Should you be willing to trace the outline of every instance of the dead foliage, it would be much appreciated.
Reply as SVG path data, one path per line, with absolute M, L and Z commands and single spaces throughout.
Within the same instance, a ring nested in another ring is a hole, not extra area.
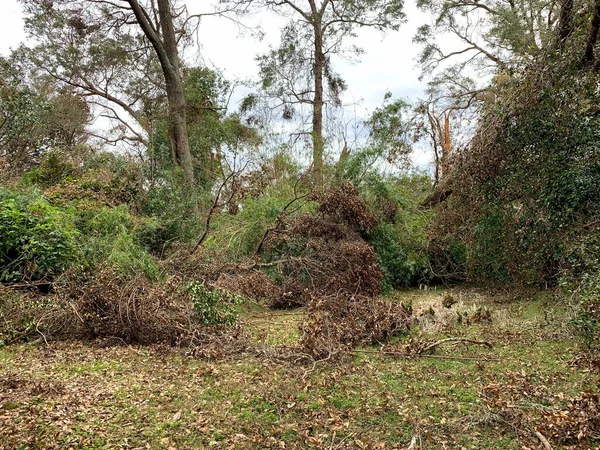
M 471 314 L 466 314 L 460 321 L 461 316 L 458 317 L 459 322 L 461 322 L 467 325 L 479 323 L 492 323 L 492 317 L 491 312 L 487 307 L 480 306 Z
M 545 436 L 553 442 L 564 444 L 579 442 L 590 439 L 596 440 L 600 439 L 600 394 L 587 391 L 575 397 L 570 399 L 567 406 L 558 410 L 547 412 L 543 414 L 543 418 L 539 426 Z
M 365 203 L 356 187 L 350 183 L 342 183 L 338 188 L 318 196 L 318 200 L 320 204 L 319 211 L 322 215 L 329 218 L 338 223 L 346 223 L 354 232 L 364 232 L 368 233 L 374 229 L 377 223 L 377 219 L 375 215 L 368 210 Z
M 48 302 L 38 296 L 34 290 L 23 290 L 17 291 L 0 285 L 0 343 L 5 345 L 34 338 L 36 335 L 36 327 L 40 318 L 43 317 L 48 308 Z
M 316 298 L 344 293 L 349 295 L 370 296 L 379 295 L 383 276 L 375 251 L 362 237 L 367 234 L 376 226 L 376 216 L 370 212 L 358 191 L 353 185 L 346 183 L 326 193 L 321 192 L 311 194 L 311 198 L 319 202 L 317 214 L 288 215 L 278 218 L 279 226 L 270 230 L 261 241 L 260 249 L 267 262 L 251 264 L 256 269 L 267 266 L 274 269 L 283 281 L 277 285 L 278 290 L 271 287 L 270 298 L 273 307 L 285 309 L 306 305 L 311 297 Z M 263 287 L 256 285 L 257 293 Z
M 326 221 L 326 219 L 307 216 L 299 216 L 289 232 L 281 236 L 277 244 L 287 254 L 295 252 L 299 255 L 292 257 L 283 257 L 278 265 L 279 269 L 284 276 L 294 278 L 314 294 L 330 295 L 338 292 L 355 293 L 362 295 L 376 295 L 380 294 L 383 275 L 374 249 L 366 242 L 341 225 Z
M 235 274 L 231 274 L 225 273 L 221 274 L 214 285 L 225 290 L 239 295 L 246 298 L 258 300 L 278 298 L 281 294 L 281 287 L 275 284 L 272 279 L 263 272 L 258 270 Z
M 410 310 L 401 305 L 379 297 L 372 297 L 361 295 L 353 295 L 346 293 L 340 293 L 312 299 L 308 305 L 306 319 L 301 325 L 301 334 L 300 344 L 309 353 L 317 357 L 324 358 L 350 349 L 361 344 L 373 344 L 386 342 L 392 337 L 406 332 L 410 321 Z
M 443 297 L 442 301 L 442 305 L 446 308 L 451 308 L 452 306 L 458 302 L 452 294 L 448 293 L 446 293 Z
M 42 341 L 69 339 L 97 340 L 107 343 L 146 344 L 163 343 L 171 345 L 183 345 L 191 348 L 204 347 L 206 352 L 211 352 L 210 347 L 218 348 L 214 355 L 237 351 L 241 343 L 242 331 L 223 326 L 206 326 L 200 323 L 187 290 L 182 288 L 182 280 L 175 276 L 159 282 L 154 282 L 143 276 L 125 277 L 109 266 L 101 266 L 92 278 L 83 279 L 79 276 L 67 275 L 56 281 L 54 293 L 46 296 L 34 295 L 27 297 L 23 294 L 15 297 L 14 301 L 4 303 L 0 311 L 3 321 L 0 337 L 6 342 L 28 340 L 36 338 Z
M 546 379 L 534 380 L 522 373 L 515 372 L 510 375 L 508 382 L 500 382 L 496 380 L 484 387 L 482 403 L 492 421 L 509 427 L 536 442 L 539 433 L 552 444 L 565 445 L 574 445 L 578 448 L 588 448 L 589 440 L 600 440 L 600 394 L 588 390 L 573 397 L 569 397 L 563 393 L 551 393 L 547 386 L 551 380 Z
M 0 377 L 0 392 L 4 392 L 17 391 L 21 394 L 25 393 L 31 396 L 40 396 L 49 397 L 55 395 L 61 395 L 65 392 L 65 388 L 64 384 L 58 381 L 54 381 L 41 379 L 22 378 L 12 373 L 9 373 Z
M 585 306 L 584 311 L 591 319 L 595 321 L 600 322 L 600 301 L 597 301 L 590 303 Z
M 266 300 L 272 309 L 290 309 L 300 307 L 306 305 L 310 299 L 310 293 L 307 287 L 303 286 L 296 278 L 289 277 L 279 284 L 260 270 L 255 269 L 250 271 L 236 274 L 230 274 L 226 273 L 222 274 L 214 285 L 229 292 L 259 301 Z
M 106 338 L 110 337 L 121 339 L 128 343 L 146 344 L 160 342 L 176 343 L 183 335 L 192 329 L 193 311 L 185 295 L 179 287 L 181 281 L 173 277 L 168 279 L 163 283 L 154 283 L 142 275 L 131 278 L 124 277 L 110 267 L 101 267 L 92 279 L 83 283 L 69 283 L 57 290 L 64 306 L 71 309 L 69 316 L 75 319 L 66 324 L 64 330 L 51 330 L 55 333 L 65 334 L 85 339 Z
M 303 214 L 283 219 L 279 228 L 266 236 L 262 246 L 263 254 L 270 259 L 261 265 L 275 269 L 284 281 L 278 294 L 272 297 L 272 307 L 283 309 L 307 305 L 306 319 L 301 325 L 301 336 L 300 344 L 304 351 L 316 357 L 324 357 L 346 350 L 363 343 L 384 342 L 394 335 L 406 331 L 410 313 L 399 305 L 380 298 L 383 274 L 373 247 L 364 239 L 377 225 L 377 217 L 369 211 L 358 191 L 352 184 L 345 183 L 332 190 L 312 194 L 313 199 L 319 202 L 317 214 Z
M 310 293 L 308 288 L 302 286 L 300 282 L 293 278 L 287 278 L 281 287 L 279 295 L 272 300 L 271 307 L 275 309 L 292 309 L 306 305 L 310 299 Z

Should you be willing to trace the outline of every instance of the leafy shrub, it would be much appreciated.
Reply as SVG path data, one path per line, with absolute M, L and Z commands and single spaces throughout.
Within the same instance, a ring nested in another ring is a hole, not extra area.
M 429 256 L 428 246 L 429 242 L 428 230 L 432 217 L 432 213 L 423 209 L 421 203 L 430 190 L 431 182 L 428 176 L 416 173 L 384 178 L 376 173 L 371 173 L 365 179 L 362 188 L 362 194 L 370 208 L 378 219 L 378 224 L 366 238 L 375 250 L 384 273 L 384 289 L 399 288 L 429 281 L 433 278 Z
M 197 204 L 203 212 L 208 209 L 208 205 L 210 200 L 207 192 L 196 192 L 190 193 L 176 172 L 167 172 L 159 182 L 152 184 L 147 189 L 141 211 L 143 215 L 154 219 L 158 225 L 153 235 L 148 235 L 146 241 L 154 252 L 161 253 L 176 241 L 183 242 L 190 242 L 197 238 L 203 231 L 203 221 L 191 212 Z
M 414 285 L 427 279 L 428 275 L 428 270 L 426 257 L 419 253 L 419 249 L 405 248 L 398 238 L 398 232 L 395 226 L 391 224 L 381 224 L 374 231 L 369 240 L 375 250 L 384 273 L 384 284 L 386 289 L 402 287 Z
M 13 198 L 0 201 L 0 280 L 9 281 L 51 279 L 62 272 L 75 263 L 80 255 L 77 244 L 78 232 L 75 228 L 73 216 L 60 209 L 50 206 L 39 194 L 33 198 L 20 198 L 16 193 Z
M 465 262 L 462 278 L 470 280 L 493 280 L 546 286 L 555 283 L 563 274 L 564 243 L 586 233 L 586 224 L 597 219 L 600 208 L 600 117 L 589 105 L 598 103 L 598 72 L 582 64 L 576 51 L 553 52 L 531 61 L 528 70 L 508 76 L 495 92 L 494 99 L 484 105 L 475 135 L 467 147 L 453 156 L 451 172 L 443 185 L 446 201 L 438 207 L 433 231 L 436 248 L 442 249 L 458 242 L 465 246 Z
M 573 306 L 575 310 L 574 325 L 583 338 L 585 343 L 589 348 L 600 349 L 600 262 L 597 257 L 600 252 L 600 231 L 594 231 L 576 241 L 566 248 L 566 252 L 564 274 L 560 281 L 567 291 L 569 296 L 574 302 Z
M 67 155 L 59 150 L 55 149 L 45 154 L 40 163 L 39 166 L 24 174 L 23 181 L 28 184 L 32 184 L 47 187 L 58 184 L 76 176 L 77 172 L 77 168 Z
M 243 298 L 237 295 L 215 288 L 211 289 L 202 283 L 193 281 L 186 287 L 189 294 L 198 318 L 199 322 L 205 325 L 217 325 L 221 324 L 232 325 L 236 323 L 238 315 L 236 305 L 243 303 Z
M 154 225 L 153 221 L 135 216 L 130 213 L 127 205 L 120 205 L 112 208 L 107 207 L 93 208 L 81 211 L 77 221 L 77 225 L 81 233 L 82 239 L 82 247 L 86 264 L 93 267 L 105 263 L 116 268 L 123 274 L 133 275 L 141 273 L 154 280 L 158 275 L 158 270 L 151 257 L 142 244 L 142 237 L 150 232 L 146 231 Z
M 114 204 L 127 203 L 133 207 L 140 208 L 139 204 L 144 201 L 145 192 L 143 186 L 145 181 L 143 175 L 142 166 L 131 157 L 116 154 L 108 152 L 100 152 L 86 159 L 83 164 L 84 173 L 81 177 L 80 183 L 82 188 L 102 193 Z

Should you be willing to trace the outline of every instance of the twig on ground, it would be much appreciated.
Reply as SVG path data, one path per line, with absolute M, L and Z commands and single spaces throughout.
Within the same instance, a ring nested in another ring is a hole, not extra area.
M 451 338 L 446 338 L 429 345 L 419 352 L 421 354 L 433 349 L 438 346 L 448 342 L 462 342 L 474 344 L 479 345 L 483 345 L 489 348 L 493 348 L 491 344 L 485 341 L 480 341 L 463 338 L 455 337 L 449 337 Z
M 534 432 L 536 436 L 540 441 L 546 450 L 554 450 L 549 442 L 539 431 L 535 430 Z
M 386 355 L 395 356 L 403 358 L 407 358 L 422 357 L 443 359 L 456 360 L 481 361 L 498 361 L 500 358 L 480 357 L 469 357 L 467 356 L 463 357 L 457 356 L 435 355 L 421 354 L 423 353 L 408 354 L 400 352 L 377 350 L 355 349 L 351 351 L 354 353 L 368 353 L 382 355 Z
M 36 332 L 41 335 L 46 345 L 48 345 L 48 342 L 46 337 L 39 328 L 39 326 L 43 319 L 43 317 L 37 322 L 36 327 Z
M 408 446 L 407 450 L 415 450 L 420 447 L 417 442 L 419 441 L 419 437 L 418 435 L 414 435 L 411 440 L 410 443 L 409 448 Z

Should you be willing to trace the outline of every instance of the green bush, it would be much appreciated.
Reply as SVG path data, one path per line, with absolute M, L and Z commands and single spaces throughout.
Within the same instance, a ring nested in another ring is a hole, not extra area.
M 378 256 L 380 265 L 384 272 L 384 289 L 404 287 L 408 286 L 415 285 L 421 282 L 426 282 L 430 278 L 428 269 L 427 258 L 422 248 L 415 248 L 402 241 L 398 237 L 399 233 L 396 227 L 391 224 L 382 224 L 374 230 L 369 240 L 370 243 L 374 248 Z
M 186 287 L 189 294 L 198 318 L 199 322 L 205 325 L 217 325 L 221 324 L 232 325 L 236 323 L 238 318 L 238 314 L 236 306 L 243 302 L 243 298 L 237 295 L 218 289 L 211 289 L 199 282 L 193 281 Z
M 594 230 L 587 235 L 579 238 L 566 246 L 563 267 L 564 274 L 561 279 L 561 283 L 567 292 L 568 297 L 572 299 L 574 311 L 574 325 L 588 347 L 600 349 L 600 261 L 597 257 L 600 253 L 600 230 Z
M 130 213 L 127 205 L 123 204 L 112 208 L 107 207 L 93 208 L 81 211 L 77 221 L 77 226 L 80 231 L 84 260 L 88 266 L 93 267 L 106 263 L 114 267 L 121 273 L 125 275 L 133 275 L 142 273 L 151 279 L 156 279 L 158 275 L 158 269 L 154 263 L 151 256 L 142 244 L 143 239 L 151 234 L 156 225 L 155 221 L 135 216 Z
M 23 181 L 27 184 L 47 187 L 61 183 L 76 176 L 77 169 L 72 161 L 70 161 L 66 154 L 58 150 L 52 150 L 44 155 L 38 167 L 31 170 L 23 175 Z
M 77 244 L 79 234 L 74 225 L 74 218 L 71 214 L 50 205 L 39 194 L 26 198 L 14 193 L 13 198 L 7 198 L 0 201 L 0 280 L 5 281 L 34 280 L 49 280 L 59 274 L 78 261 L 80 254 Z M 5 191 L 3 197 L 7 196 Z
M 379 219 L 379 224 L 366 239 L 373 246 L 378 256 L 380 264 L 384 272 L 384 289 L 404 287 L 428 282 L 433 278 L 430 268 L 428 249 L 428 228 L 432 218 L 432 213 L 419 206 L 430 190 L 431 181 L 428 176 L 418 173 L 408 174 L 385 178 L 375 172 L 371 172 L 364 179 L 361 190 L 366 202 Z
M 0 280 L 13 282 L 23 280 L 51 280 L 70 267 L 91 270 L 100 265 L 106 263 L 116 268 L 124 275 L 144 274 L 155 280 L 158 276 L 158 270 L 144 244 L 146 239 L 156 233 L 157 221 L 132 215 L 127 205 L 123 204 L 113 208 L 95 205 L 84 207 L 75 203 L 57 206 L 53 206 L 36 190 L 18 192 L 0 188 Z

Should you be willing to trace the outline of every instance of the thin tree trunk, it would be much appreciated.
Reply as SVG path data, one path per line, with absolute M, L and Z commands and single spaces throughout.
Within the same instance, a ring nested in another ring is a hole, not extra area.
M 314 66 L 314 85 L 315 91 L 314 95 L 313 110 L 312 132 L 313 140 L 313 171 L 315 182 L 321 185 L 323 178 L 323 165 L 324 145 L 322 128 L 323 124 L 323 76 L 324 68 L 323 39 L 321 25 L 320 21 L 314 24 L 315 38 L 314 47 L 315 45 Z

